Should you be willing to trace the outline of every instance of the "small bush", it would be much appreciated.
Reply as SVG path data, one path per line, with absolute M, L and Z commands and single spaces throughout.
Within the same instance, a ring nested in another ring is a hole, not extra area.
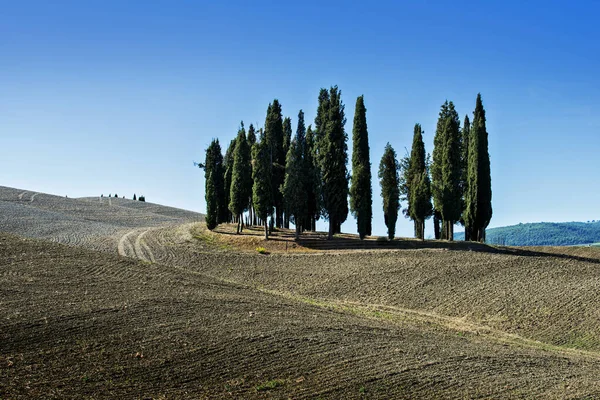
M 139 195 L 138 201 L 146 202 L 145 201 L 145 196 L 141 195 L 140 197 Z
M 376 241 L 379 242 L 387 242 L 389 239 L 387 237 L 383 236 L 378 236 L 380 237 L 377 237 Z
M 256 386 L 256 390 L 259 391 L 264 391 L 273 389 L 283 385 L 286 381 L 279 379 L 275 379 Z
M 256 250 L 259 254 L 267 255 L 270 253 L 263 247 L 257 247 Z

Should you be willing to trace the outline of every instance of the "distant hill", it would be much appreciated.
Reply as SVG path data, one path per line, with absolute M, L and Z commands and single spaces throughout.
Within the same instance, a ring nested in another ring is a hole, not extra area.
M 566 246 L 573 245 L 592 244 L 600 242 L 600 221 L 593 221 L 591 222 L 577 222 L 555 223 L 544 222 L 536 223 L 528 223 L 488 229 L 486 233 L 487 239 L 487 243 L 492 244 L 514 246 Z M 464 233 L 461 232 L 454 235 L 456 240 L 464 240 Z

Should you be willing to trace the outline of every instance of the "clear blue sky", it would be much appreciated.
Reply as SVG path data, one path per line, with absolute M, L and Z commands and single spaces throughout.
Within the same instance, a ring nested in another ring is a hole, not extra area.
M 349 121 L 345 127 L 350 137 L 356 96 L 365 95 L 374 178 L 386 142 L 390 142 L 401 156 L 411 144 L 414 122 L 423 124 L 427 149 L 430 153 L 439 107 L 446 99 L 454 101 L 462 119 L 472 113 L 477 93 L 481 91 L 487 116 L 490 145 L 494 215 L 490 227 L 526 222 L 599 219 L 600 133 L 600 37 L 598 2 L 432 2 L 296 2 L 104 1 L 0 1 L 0 184 L 73 197 L 115 193 L 128 196 L 145 194 L 149 201 L 205 212 L 203 172 L 191 164 L 204 158 L 204 150 L 214 136 L 226 144 L 235 135 L 240 121 L 263 126 L 268 103 L 278 97 L 295 128 L 298 109 L 305 110 L 307 121 L 313 122 L 319 88 L 339 85 Z M 374 180 L 374 234 L 385 235 L 378 181 Z M 397 234 L 411 236 L 412 223 L 400 217 Z M 351 216 L 342 230 L 355 232 L 355 221 Z

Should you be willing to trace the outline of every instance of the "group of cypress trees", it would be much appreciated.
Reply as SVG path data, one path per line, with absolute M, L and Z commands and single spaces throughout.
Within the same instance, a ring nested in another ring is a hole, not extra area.
M 220 223 L 236 221 L 238 233 L 244 228 L 243 212 L 248 211 L 246 224 L 264 226 L 266 240 L 272 227 L 289 228 L 290 221 L 296 226 L 296 239 L 302 231 L 316 230 L 316 220 L 322 217 L 329 221 L 328 237 L 338 234 L 350 211 L 355 218 L 360 239 L 372 234 L 372 198 L 370 153 L 364 96 L 357 97 L 353 127 L 352 175 L 347 171 L 348 155 L 345 109 L 338 86 L 319 91 L 317 114 L 313 125 L 306 127 L 303 110 L 299 110 L 296 132 L 293 136 L 292 119 L 283 117 L 281 103 L 276 99 L 268 106 L 264 128 L 257 137 L 254 126 L 250 124 L 247 135 L 242 121 L 237 136 L 230 143 L 223 157 L 218 139 L 214 139 L 206 150 L 205 168 L 207 213 L 206 222 L 210 230 Z M 387 144 L 378 169 L 385 220 L 389 238 L 393 239 L 401 199 L 407 203 L 404 214 L 414 222 L 415 237 L 424 239 L 425 220 L 433 215 L 436 238 L 453 240 L 453 226 L 458 222 L 465 226 L 465 240 L 485 241 L 485 229 L 491 218 L 491 185 L 485 113 L 478 94 L 473 123 L 466 116 L 462 129 L 453 103 L 447 101 L 442 105 L 437 124 L 432 161 L 426 153 L 421 125 L 415 125 L 411 152 L 399 162 L 391 145 Z
M 410 154 L 403 158 L 399 165 L 402 175 L 400 179 L 400 194 L 407 204 L 404 214 L 414 222 L 415 237 L 424 239 L 424 221 L 433 215 L 435 239 L 454 240 L 454 225 L 459 222 L 465 227 L 465 240 L 485 242 L 485 229 L 492 218 L 490 165 L 485 115 L 480 94 L 477 95 L 473 124 L 466 115 L 461 129 L 459 118 L 453 103 L 447 101 L 441 106 L 434 139 L 434 146 L 431 163 L 426 155 L 422 136 L 423 132 L 419 124 L 415 124 L 412 148 Z

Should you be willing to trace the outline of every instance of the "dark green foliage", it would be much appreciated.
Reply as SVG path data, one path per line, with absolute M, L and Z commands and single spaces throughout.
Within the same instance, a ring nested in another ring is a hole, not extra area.
M 285 117 L 283 121 L 282 127 L 283 129 L 283 149 L 286 154 L 286 163 L 287 161 L 287 153 L 290 147 L 292 136 L 292 129 L 291 118 L 289 117 Z
M 263 222 L 265 229 L 265 239 L 268 239 L 267 218 L 272 214 L 273 210 L 272 177 L 272 167 L 270 146 L 263 135 L 259 143 L 258 141 L 253 148 L 253 157 L 254 162 L 252 171 L 253 185 L 253 190 L 252 199 L 255 212 L 258 218 Z
M 137 200 L 136 194 L 134 192 L 133 199 L 134 201 Z
M 138 201 L 145 202 L 145 196 L 143 195 L 139 197 L 138 200 Z
M 320 216 L 321 205 L 321 191 L 320 170 L 316 164 L 315 155 L 315 147 L 316 147 L 314 134 L 311 126 L 309 124 L 306 135 L 304 154 L 305 169 L 306 175 L 305 188 L 307 195 L 307 221 L 304 226 L 304 229 L 314 231 L 316 230 L 316 220 L 318 220 Z M 302 113 L 302 123 L 304 123 L 304 116 Z M 298 123 L 300 127 L 300 119 Z
M 372 197 L 370 152 L 368 140 L 368 134 L 366 116 L 366 109 L 364 103 L 364 96 L 357 97 L 355 111 L 353 129 L 352 175 L 350 193 L 350 208 L 357 221 L 357 230 L 361 239 L 371 235 L 372 225 Z
M 462 167 L 461 186 L 461 190 L 463 194 L 463 214 L 460 221 L 465 228 L 465 240 L 470 240 L 469 234 L 472 228 L 465 223 L 465 217 L 467 204 L 468 170 L 469 149 L 470 131 L 470 121 L 468 115 L 465 116 L 461 133 L 462 151 L 462 158 L 461 163 Z
M 271 152 L 271 160 L 273 165 L 272 180 L 272 189 L 274 205 L 276 210 L 276 218 L 275 225 L 280 229 L 283 225 L 283 196 L 279 189 L 284 182 L 285 170 L 285 162 L 286 154 L 284 148 L 283 122 L 281 105 L 276 98 L 271 105 L 270 103 L 267 110 L 267 115 L 265 123 L 265 136 Z
M 286 155 L 286 165 L 287 163 L 287 156 L 290 146 L 292 134 L 292 130 L 291 119 L 287 116 L 283 121 L 283 149 Z M 290 215 L 290 211 L 286 202 L 284 198 L 283 205 L 284 210 L 283 221 L 283 227 L 289 230 Z
M 214 226 L 223 222 L 227 222 L 227 205 L 225 202 L 225 190 L 223 162 L 223 157 L 218 139 L 213 139 L 206 150 L 204 167 L 205 173 L 205 197 L 207 204 L 207 224 L 214 219 Z M 210 205 L 211 209 L 209 212 L 209 198 L 212 203 Z M 209 189 L 210 182 L 210 191 Z
M 256 137 L 256 132 L 254 127 L 253 124 L 250 124 L 247 135 L 247 139 L 248 145 L 251 149 L 252 148 L 256 142 L 257 138 Z
M 390 240 L 394 238 L 395 232 L 395 228 L 398 216 L 398 211 L 400 206 L 399 177 L 399 166 L 395 152 L 391 145 L 387 143 L 379 166 L 379 170 L 378 174 L 381 188 L 381 194 L 383 201 L 384 220 L 388 230 L 388 236 Z
M 440 212 L 442 219 L 442 239 L 453 240 L 453 225 L 460 220 L 462 213 L 462 202 L 461 179 L 462 170 L 461 163 L 462 151 L 461 147 L 460 124 L 457 113 L 452 102 L 446 101 L 441 107 L 434 140 L 433 164 L 431 169 L 432 177 L 432 189 L 436 210 Z
M 213 177 L 214 172 L 208 172 L 208 176 L 206 176 L 205 194 L 206 206 L 206 214 L 205 221 L 208 229 L 213 230 L 217 226 L 218 222 L 218 204 L 216 190 Z
M 247 140 L 250 151 L 250 156 L 251 154 L 249 166 L 251 172 L 253 162 L 252 155 L 252 151 L 254 146 L 256 142 L 256 132 L 253 124 L 250 124 L 247 135 Z M 256 217 L 254 214 L 252 204 L 252 191 L 250 190 L 250 194 L 249 203 L 250 204 L 249 211 L 249 225 L 256 225 Z M 250 180 L 251 180 L 250 188 L 253 186 L 253 181 L 251 176 Z
M 113 196 L 116 198 L 118 198 L 118 195 L 116 194 Z
M 587 244 L 592 244 L 600 242 L 600 221 L 596 222 L 576 222 L 554 223 L 545 222 L 535 223 L 528 223 L 488 229 L 486 232 L 486 243 L 498 245 L 517 246 L 567 246 Z M 457 233 L 457 238 L 463 238 L 463 233 Z
M 423 239 L 424 225 L 424 221 L 432 214 L 421 214 L 431 207 L 431 199 L 420 198 L 416 203 L 411 197 L 413 193 L 418 193 L 423 196 L 426 193 L 431 193 L 430 182 L 426 153 L 423 138 L 421 125 L 417 123 L 414 127 L 413 138 L 410 157 L 408 160 L 403 159 L 401 163 L 401 169 L 403 172 L 401 191 L 407 203 L 407 207 L 404 211 L 405 215 L 413 220 L 414 226 L 415 237 Z M 427 188 L 421 187 L 417 188 L 412 186 L 417 186 L 421 184 L 421 179 L 423 174 L 425 175 L 423 184 L 427 184 Z M 412 210 L 413 205 L 418 205 L 420 212 Z
M 430 180 L 427 168 L 424 168 L 420 173 L 416 173 L 413 177 L 413 182 L 410 186 L 411 190 L 410 198 L 411 204 L 410 203 L 411 217 L 415 222 L 416 237 L 424 241 L 425 220 L 431 216 L 433 211 L 431 200 Z
M 223 213 L 220 217 L 221 222 L 232 222 L 232 217 L 231 213 L 229 210 L 228 206 L 230 202 L 230 194 L 232 177 L 234 156 L 234 152 L 236 144 L 236 140 L 234 137 L 231 141 L 226 151 L 223 162 L 224 168 L 224 195 L 225 205 Z
M 307 197 L 305 189 L 305 180 L 306 176 L 304 168 L 303 151 L 304 133 L 297 131 L 297 135 L 291 143 L 288 152 L 286 162 L 286 174 L 282 191 L 287 209 L 292 218 L 296 226 L 296 238 L 298 240 L 302 225 L 302 221 L 306 218 L 307 204 Z
M 346 220 L 348 213 L 348 178 L 347 163 L 348 159 L 347 150 L 347 136 L 344 127 L 346 121 L 343 104 L 341 100 L 341 91 L 335 86 L 330 88 L 328 109 L 324 135 L 320 141 L 319 150 L 321 154 L 321 169 L 323 201 L 324 212 L 329 221 L 329 239 L 333 238 L 333 234 L 339 231 L 342 223 Z
M 251 171 L 249 167 L 250 163 L 250 149 L 247 142 L 244 126 L 242 121 L 236 141 L 236 146 L 234 152 L 234 157 L 231 186 L 230 191 L 230 198 L 229 209 L 234 216 L 238 217 L 238 233 L 243 227 L 242 213 L 249 207 L 249 201 L 252 188 Z
M 488 148 L 488 134 L 486 128 L 486 119 L 480 93 L 477 96 L 473 122 L 470 134 L 467 184 L 466 205 L 464 216 L 465 224 L 470 227 L 470 240 L 485 242 L 485 231 L 492 217 L 492 206 L 491 202 L 492 198 L 490 164 Z

